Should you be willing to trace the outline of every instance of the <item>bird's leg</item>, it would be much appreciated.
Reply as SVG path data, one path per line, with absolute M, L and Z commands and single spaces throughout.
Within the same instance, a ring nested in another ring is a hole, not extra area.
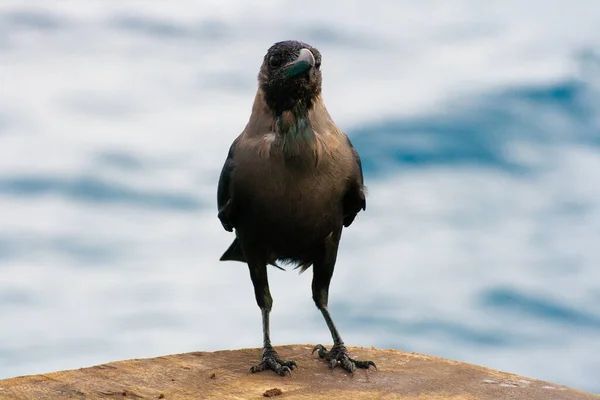
M 266 263 L 262 262 L 250 262 L 248 263 L 257 303 L 262 312 L 263 338 L 263 350 L 262 359 L 260 363 L 250 368 L 250 372 L 254 373 L 269 369 L 274 371 L 283 377 L 287 372 L 291 375 L 291 371 L 297 364 L 293 361 L 282 361 L 275 350 L 272 346 L 270 340 L 269 317 L 272 305 L 272 299 L 268 285 Z
M 335 325 L 327 306 L 328 302 L 328 295 L 329 287 L 337 255 L 337 250 L 339 239 L 335 240 L 330 236 L 326 242 L 324 253 L 321 259 L 313 264 L 313 280 L 312 285 L 313 299 L 317 307 L 321 312 L 331 333 L 334 344 L 331 350 L 327 350 L 323 345 L 319 344 L 313 349 L 313 353 L 318 350 L 319 357 L 328 360 L 332 369 L 333 369 L 339 364 L 350 373 L 354 373 L 356 367 L 368 369 L 371 365 L 376 368 L 374 361 L 362 361 L 351 358 Z
M 320 309 L 329 328 L 333 338 L 334 344 L 331 350 L 327 350 L 323 345 L 319 344 L 314 347 L 313 353 L 318 350 L 318 354 L 320 358 L 324 358 L 329 361 L 332 369 L 333 369 L 339 364 L 346 370 L 351 373 L 353 373 L 357 367 L 360 368 L 368 369 L 371 365 L 376 368 L 375 362 L 369 360 L 365 361 L 357 360 L 351 357 L 342 340 L 334 324 L 326 305 L 319 308 Z
M 263 331 L 263 348 L 262 361 L 258 364 L 250 368 L 250 372 L 254 373 L 262 371 L 266 369 L 270 369 L 278 373 L 283 376 L 288 372 L 291 376 L 291 371 L 297 366 L 295 361 L 282 361 L 275 350 L 270 343 L 269 326 L 269 315 L 270 311 L 262 307 Z

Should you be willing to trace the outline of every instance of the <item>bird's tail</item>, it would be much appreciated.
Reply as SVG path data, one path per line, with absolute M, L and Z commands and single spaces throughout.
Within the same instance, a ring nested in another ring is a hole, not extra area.
M 220 261 L 235 261 L 246 262 L 246 258 L 243 252 L 238 238 L 235 238 L 233 242 L 220 258 Z
M 236 238 L 222 256 L 221 255 L 220 261 L 234 261 L 247 262 L 246 258 L 243 252 L 238 238 Z M 279 269 L 284 270 L 284 269 L 277 265 L 273 259 L 267 263 Z

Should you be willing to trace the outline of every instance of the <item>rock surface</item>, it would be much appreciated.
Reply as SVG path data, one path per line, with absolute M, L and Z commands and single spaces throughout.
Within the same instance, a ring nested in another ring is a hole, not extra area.
M 161 399 L 264 399 L 268 398 L 285 399 L 436 399 L 463 400 L 486 399 L 557 399 L 591 399 L 600 400 L 600 396 L 557 385 L 468 364 L 417 354 L 393 350 L 383 350 L 349 347 L 350 354 L 359 359 L 371 359 L 377 364 L 378 370 L 357 370 L 353 377 L 340 368 L 331 371 L 326 362 L 311 354 L 312 345 L 293 345 L 276 347 L 282 359 L 294 359 L 300 367 L 292 372 L 292 376 L 281 377 L 270 371 L 251 374 L 248 368 L 260 359 L 261 349 L 246 349 L 231 351 L 199 352 L 144 359 L 120 361 L 87 368 L 0 380 L 0 399 Z

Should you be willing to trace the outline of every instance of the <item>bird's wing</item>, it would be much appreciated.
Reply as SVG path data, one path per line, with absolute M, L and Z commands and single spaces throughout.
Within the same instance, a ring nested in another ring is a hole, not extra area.
M 238 139 L 236 138 L 229 149 L 228 154 L 222 169 L 218 183 L 217 194 L 218 218 L 220 219 L 224 229 L 231 232 L 233 228 L 231 219 L 232 215 L 232 202 L 230 190 L 231 175 L 234 168 L 234 152 Z
M 352 152 L 354 160 L 356 164 L 355 167 L 354 174 L 351 178 L 349 189 L 344 197 L 343 204 L 343 214 L 344 212 L 343 223 L 346 228 L 351 224 L 360 210 L 366 210 L 366 200 L 363 175 L 362 167 L 362 163 L 359 155 L 348 137 L 346 137 L 349 146 Z

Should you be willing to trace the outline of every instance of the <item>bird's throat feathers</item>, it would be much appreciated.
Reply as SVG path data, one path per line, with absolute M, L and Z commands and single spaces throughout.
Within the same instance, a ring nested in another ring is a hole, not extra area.
M 301 104 L 298 104 L 295 108 L 289 111 L 285 111 L 274 118 L 274 123 L 273 130 L 276 134 L 281 135 L 284 140 L 292 142 L 301 141 L 310 141 L 315 139 L 315 134 L 310 123 L 307 108 Z
M 260 156 L 275 156 L 277 148 L 281 151 L 281 155 L 286 159 L 312 159 L 318 164 L 324 152 L 328 152 L 338 145 L 337 131 L 322 101 L 319 97 L 308 106 L 302 102 L 297 102 L 294 108 L 278 113 L 269 108 L 264 100 L 263 94 L 259 91 L 255 100 L 252 116 L 249 123 L 250 128 L 246 130 L 247 134 L 258 134 L 256 138 Z
M 312 121 L 309 117 L 309 111 L 307 107 L 300 102 L 294 109 L 283 112 L 274 118 L 274 122 L 273 131 L 281 144 L 284 158 L 291 159 L 310 155 L 318 165 L 323 150 L 323 144 L 315 129 L 312 125 Z

